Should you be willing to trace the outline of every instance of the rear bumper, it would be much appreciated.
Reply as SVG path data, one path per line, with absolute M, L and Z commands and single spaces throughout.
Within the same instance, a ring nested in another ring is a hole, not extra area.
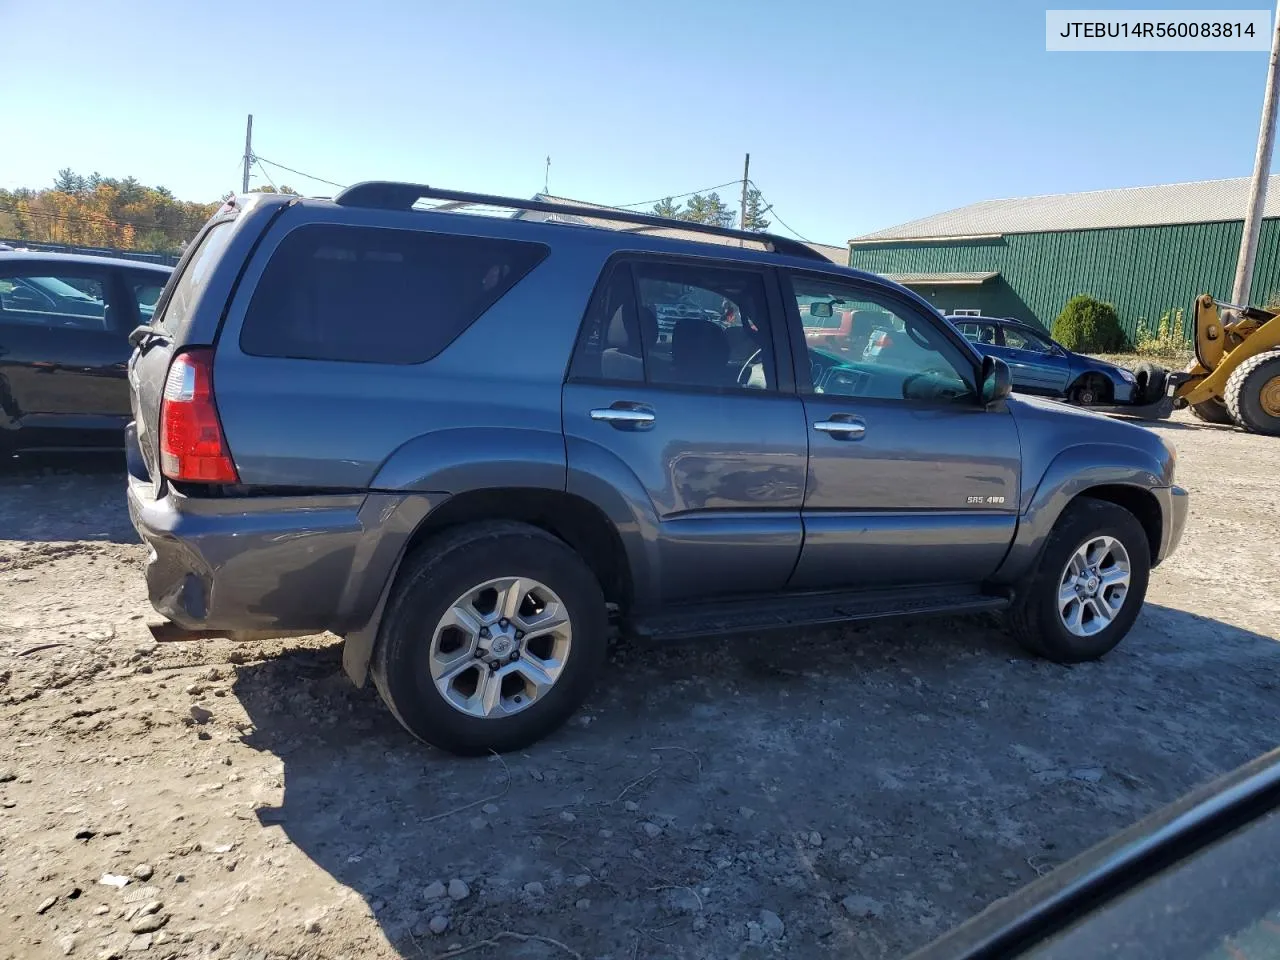
M 1175 551 L 1180 541 L 1188 514 L 1189 498 L 1187 491 L 1176 485 L 1153 490 L 1160 502 L 1163 520 L 1161 543 L 1156 559 L 1156 563 L 1163 561 Z
M 348 632 L 368 622 L 410 536 L 428 511 L 446 498 L 442 495 L 372 493 L 212 498 L 189 498 L 171 490 L 157 498 L 148 480 L 130 475 L 127 496 L 131 522 L 151 551 L 145 568 L 150 602 L 160 614 L 190 630 Z

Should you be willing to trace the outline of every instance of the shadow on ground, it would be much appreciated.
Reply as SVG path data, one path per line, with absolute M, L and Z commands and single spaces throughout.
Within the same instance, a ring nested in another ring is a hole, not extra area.
M 1280 642 L 1221 623 L 1150 603 L 1131 636 L 1102 662 L 1065 668 L 1024 657 L 992 618 L 934 620 L 660 648 L 620 644 L 597 695 L 567 728 L 524 753 L 462 761 L 411 741 L 369 691 L 355 691 L 340 674 L 340 647 L 302 650 L 241 668 L 234 689 L 255 725 L 245 740 L 284 761 L 284 804 L 259 813 L 340 883 L 364 897 L 389 941 L 406 956 L 428 956 L 506 931 L 551 938 L 585 957 L 732 957 L 751 952 L 750 938 L 776 936 L 761 909 L 782 919 L 781 952 L 794 956 L 897 957 L 1188 789 L 1265 751 L 1280 739 L 1275 703 Z M 476 956 L 570 957 L 546 940 L 475 952 Z M 469 887 L 466 898 L 428 900 L 425 888 L 457 878 Z M 857 917 L 840 907 L 849 895 L 866 898 Z M 435 917 L 449 920 L 443 937 L 428 932 Z
M 138 543 L 138 538 L 129 521 L 125 501 L 125 468 L 122 454 L 48 454 L 0 459 L 0 540 L 39 542 L 100 541 L 119 543 Z

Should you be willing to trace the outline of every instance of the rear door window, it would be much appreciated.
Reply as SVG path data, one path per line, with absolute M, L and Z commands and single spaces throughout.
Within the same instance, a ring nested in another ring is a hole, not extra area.
M 428 233 L 420 231 L 312 223 L 288 233 L 271 257 L 253 294 L 241 329 L 240 349 L 253 356 L 413 365 L 432 359 L 502 297 L 547 255 L 546 245 L 513 240 Z
M 965 338 L 974 343 L 992 345 L 996 344 L 995 329 L 993 324 L 968 321 L 955 324 L 957 328 Z
M 165 284 L 165 278 L 139 274 L 130 274 L 128 280 L 129 288 L 135 300 L 138 309 L 139 323 L 150 324 L 153 319 L 155 310 Z
M 37 263 L 15 269 L 0 278 L 0 322 L 54 328 L 104 332 L 112 328 L 113 322 L 110 309 L 108 284 L 105 274 L 89 269 L 69 269 Z
M 1052 346 L 1047 340 L 1024 328 L 1007 325 L 1003 328 L 1005 344 L 1007 347 L 1039 353 L 1052 353 Z

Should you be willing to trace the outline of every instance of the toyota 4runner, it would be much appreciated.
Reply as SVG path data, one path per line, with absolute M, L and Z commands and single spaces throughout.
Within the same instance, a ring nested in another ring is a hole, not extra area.
M 151 550 L 146 574 L 152 604 L 184 635 L 267 636 L 331 631 L 345 637 L 344 668 L 358 685 L 370 674 L 386 705 L 414 736 L 456 753 L 513 750 L 556 729 L 589 694 L 615 628 L 656 640 L 924 613 L 1007 609 L 1013 635 L 1030 650 L 1061 663 L 1099 657 L 1120 641 L 1139 614 L 1151 569 L 1174 549 L 1185 521 L 1186 494 L 1173 483 L 1175 451 L 1153 432 L 1055 403 L 1009 396 L 1009 370 L 996 358 L 985 359 L 920 297 L 884 279 L 834 265 L 798 241 L 613 211 L 374 182 L 348 188 L 330 201 L 261 193 L 230 200 L 203 228 L 169 281 L 151 321 L 133 332 L 127 498 L 133 523 Z M 893 341 L 867 350 L 871 324 L 835 325 L 839 335 L 807 344 L 806 323 L 847 314 L 887 317 Z M 477 206 L 518 211 L 513 217 L 466 213 Z

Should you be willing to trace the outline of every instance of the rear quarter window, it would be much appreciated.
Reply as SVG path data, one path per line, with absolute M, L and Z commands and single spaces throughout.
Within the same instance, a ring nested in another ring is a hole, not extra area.
M 254 356 L 392 364 L 417 364 L 435 357 L 501 298 L 548 254 L 546 245 L 503 239 L 459 236 L 398 229 L 315 224 L 298 227 L 284 238 L 268 263 L 250 301 L 239 338 L 242 352 Z
M 162 318 L 153 325 L 173 336 L 182 328 L 189 316 L 199 292 L 204 286 L 233 235 L 232 221 L 222 221 L 210 227 L 199 240 L 197 247 L 185 264 L 179 265 L 177 279 L 171 279 L 172 286 L 168 288 L 167 299 L 162 295 L 158 309 Z

